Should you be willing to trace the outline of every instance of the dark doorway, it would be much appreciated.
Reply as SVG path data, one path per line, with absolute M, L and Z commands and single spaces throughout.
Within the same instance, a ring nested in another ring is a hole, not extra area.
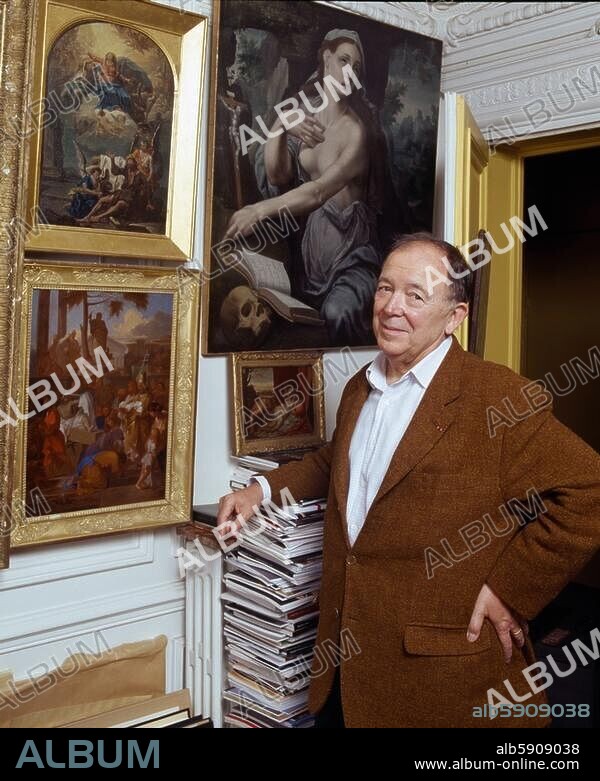
M 600 190 L 596 178 L 600 165 L 600 146 L 586 149 L 531 157 L 525 160 L 524 214 L 535 205 L 548 227 L 535 237 L 528 237 L 523 247 L 523 314 L 522 373 L 532 379 L 544 379 L 553 393 L 555 416 L 600 453 L 600 416 L 598 412 L 600 373 Z M 577 638 L 588 646 L 594 645 L 589 633 L 600 624 L 600 555 L 597 555 L 563 591 L 531 624 L 538 658 L 561 655 L 560 647 L 569 645 Z M 557 679 L 547 692 L 551 703 L 590 703 L 590 717 L 585 719 L 554 719 L 554 727 L 600 726 L 599 685 L 599 661 L 578 668 L 571 676 Z
M 549 227 L 534 237 L 528 237 L 523 246 L 523 374 L 533 379 L 541 379 L 549 372 L 559 390 L 567 390 L 571 384 L 569 369 L 577 375 L 577 358 L 594 368 L 597 376 L 600 371 L 600 189 L 596 176 L 600 169 L 600 146 L 588 149 L 529 158 L 525 162 L 525 214 L 530 206 L 536 206 Z M 584 383 L 577 381 L 575 390 L 561 395 L 554 391 L 554 410 L 557 417 L 600 453 L 600 416 L 597 412 L 600 382 L 599 376 Z

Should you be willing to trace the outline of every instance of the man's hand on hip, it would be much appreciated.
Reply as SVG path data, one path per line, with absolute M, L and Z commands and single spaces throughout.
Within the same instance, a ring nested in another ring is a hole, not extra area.
M 484 584 L 478 596 L 468 627 L 467 638 L 470 642 L 474 642 L 479 636 L 485 617 L 493 624 L 503 649 L 505 661 L 509 663 L 512 656 L 513 642 L 520 648 L 525 644 L 525 636 L 528 632 L 528 626 L 526 620 L 515 613 L 494 593 L 488 585 Z
M 264 498 L 262 487 L 257 483 L 253 483 L 246 488 L 223 496 L 219 502 L 219 509 L 217 517 L 217 526 L 220 536 L 228 536 L 238 531 L 242 526 L 244 521 L 248 520 L 257 510 Z

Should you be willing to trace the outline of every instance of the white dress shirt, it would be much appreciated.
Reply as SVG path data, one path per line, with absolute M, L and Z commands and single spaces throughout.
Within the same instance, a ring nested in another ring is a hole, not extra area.
M 348 537 L 352 546 L 355 542 L 390 464 L 392 457 L 404 435 L 429 385 L 451 346 L 453 339 L 449 336 L 398 380 L 388 384 L 386 377 L 386 357 L 380 352 L 366 370 L 366 377 L 372 389 L 361 410 L 352 436 L 349 453 L 350 464 L 347 509 Z M 267 479 L 258 475 L 255 479 L 262 486 L 265 500 L 272 498 Z

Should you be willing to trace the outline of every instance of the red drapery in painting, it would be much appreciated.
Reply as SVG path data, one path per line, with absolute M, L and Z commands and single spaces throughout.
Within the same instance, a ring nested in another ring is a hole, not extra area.
M 294 381 L 297 383 L 297 392 L 302 396 L 304 411 L 312 428 L 314 426 L 313 405 L 312 401 L 313 397 L 311 390 L 314 386 L 314 374 L 312 366 L 275 366 L 273 369 L 273 380 L 274 388 L 277 388 L 287 382 Z M 282 387 L 282 396 L 293 395 L 288 391 Z M 300 415 L 300 409 L 296 412 Z

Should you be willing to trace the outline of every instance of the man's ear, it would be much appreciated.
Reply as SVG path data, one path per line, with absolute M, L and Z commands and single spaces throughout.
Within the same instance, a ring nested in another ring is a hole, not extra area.
M 452 334 L 460 325 L 468 315 L 469 307 L 467 303 L 461 302 L 456 305 L 449 315 L 445 328 L 446 335 Z

